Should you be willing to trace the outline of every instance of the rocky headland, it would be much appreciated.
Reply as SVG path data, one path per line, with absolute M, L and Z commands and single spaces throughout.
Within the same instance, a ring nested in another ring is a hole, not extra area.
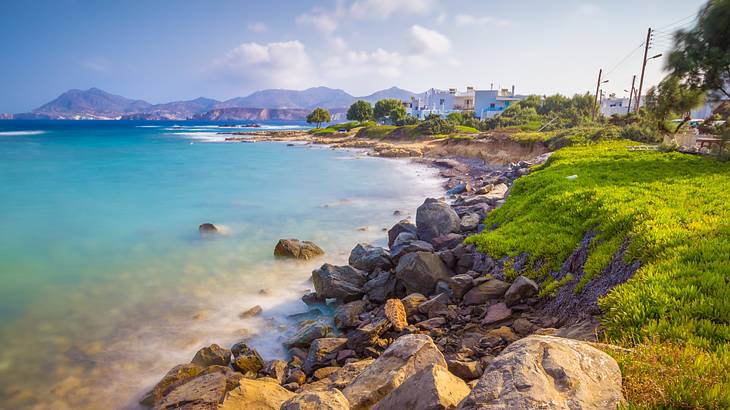
M 607 409 L 624 404 L 620 368 L 598 340 L 595 299 L 601 292 L 574 302 L 568 294 L 541 298 L 541 284 L 525 276 L 514 275 L 515 266 L 481 253 L 464 239 L 491 227 L 481 224 L 487 214 L 505 201 L 513 182 L 550 157 L 545 149 L 526 151 L 503 145 L 501 154 L 483 152 L 488 146 L 448 148 L 448 144 L 394 143 L 355 140 L 349 137 L 318 139 L 306 133 L 284 132 L 275 134 L 247 133 L 229 138 L 324 143 L 340 148 L 370 148 L 375 156 L 417 157 L 439 169 L 446 191 L 444 199 L 427 198 L 417 209 L 415 220 L 403 219 L 387 231 L 387 248 L 358 243 L 350 254 L 348 265 L 338 266 L 326 263 L 312 272 L 312 291 L 301 297 L 309 310 L 294 334 L 282 342 L 290 354 L 284 359 L 266 360 L 244 340 L 228 348 L 213 345 L 200 349 L 191 361 L 172 368 L 139 402 L 157 409 Z M 276 247 L 276 256 L 307 259 L 323 256 L 315 243 L 284 238 Z M 573 268 L 583 262 L 580 249 L 565 262 Z M 252 306 L 254 316 L 262 311 Z

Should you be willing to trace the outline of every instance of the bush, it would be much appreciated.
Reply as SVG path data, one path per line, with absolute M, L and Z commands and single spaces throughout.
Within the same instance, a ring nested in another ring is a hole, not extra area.
M 418 131 L 426 135 L 449 134 L 454 133 L 456 129 L 455 125 L 451 122 L 440 117 L 433 117 L 428 119 L 417 126 Z
M 655 129 L 651 127 L 637 123 L 635 123 L 624 126 L 621 130 L 620 137 L 638 142 L 655 143 L 662 141 L 662 135 Z

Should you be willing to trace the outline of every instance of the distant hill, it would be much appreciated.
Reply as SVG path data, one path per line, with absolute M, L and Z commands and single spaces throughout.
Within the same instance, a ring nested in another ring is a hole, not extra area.
M 342 90 L 325 87 L 314 87 L 304 90 L 295 90 L 273 89 L 257 91 L 245 97 L 237 97 L 222 102 L 202 97 L 187 101 L 178 101 L 160 104 L 151 104 L 143 100 L 135 100 L 108 93 L 97 88 L 85 90 L 72 89 L 62 94 L 52 101 L 34 110 L 30 113 L 16 114 L 13 118 L 87 119 L 174 120 L 197 119 L 246 120 L 287 119 L 304 120 L 308 112 L 317 107 L 328 108 L 338 119 L 355 100 L 362 99 L 373 103 L 384 98 L 394 98 L 405 100 L 418 94 L 395 87 L 379 91 L 364 97 L 356 97 Z M 245 110 L 230 110 L 234 108 L 240 108 Z
M 51 117 L 52 118 L 69 118 L 83 116 L 87 117 L 114 118 L 127 113 L 146 112 L 152 105 L 144 100 L 133 100 L 120 96 L 111 94 L 97 88 L 91 88 L 87 90 L 71 89 L 50 102 L 34 110 L 32 114 Z

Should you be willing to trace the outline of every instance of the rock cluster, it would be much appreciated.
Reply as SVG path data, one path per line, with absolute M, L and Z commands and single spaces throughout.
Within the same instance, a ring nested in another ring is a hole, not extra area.
M 493 175 L 450 181 L 454 204 L 429 198 L 418 208 L 415 225 L 405 219 L 388 230 L 388 249 L 360 243 L 351 252 L 348 265 L 337 266 L 326 263 L 311 273 L 314 292 L 302 297 L 306 304 L 333 304 L 333 317 L 308 317 L 284 343 L 292 359 L 265 362 L 255 350 L 240 342 L 230 350 L 214 345 L 200 349 L 191 363 L 174 367 L 147 395 L 144 403 L 162 409 L 184 403 L 187 409 L 221 408 L 304 409 L 402 409 L 615 408 L 623 402 L 620 373 L 614 359 L 584 342 L 543 335 L 558 333 L 551 318 L 539 315 L 539 285 L 525 275 L 508 280 L 503 264 L 463 242 L 465 237 L 486 228 L 480 224 L 487 212 L 502 202 L 513 180 L 529 171 L 529 164 L 515 164 Z M 281 249 L 297 248 L 286 243 Z

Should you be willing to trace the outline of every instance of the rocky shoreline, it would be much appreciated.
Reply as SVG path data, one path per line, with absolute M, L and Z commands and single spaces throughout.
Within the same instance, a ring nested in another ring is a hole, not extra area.
M 539 297 L 540 285 L 523 275 L 510 280 L 503 260 L 496 260 L 464 242 L 465 238 L 488 228 L 481 223 L 488 212 L 504 203 L 514 180 L 529 173 L 532 166 L 545 161 L 549 154 L 503 166 L 488 166 L 483 160 L 463 158 L 419 159 L 436 167 L 445 179 L 446 199 L 427 198 L 417 211 L 415 221 L 401 220 L 388 231 L 388 248 L 357 244 L 350 254 L 348 266 L 337 266 L 326 263 L 312 272 L 313 291 L 301 297 L 309 310 L 293 335 L 283 342 L 291 358 L 266 361 L 243 340 L 227 349 L 214 344 L 199 350 L 190 363 L 178 365 L 169 371 L 139 403 L 157 409 L 398 409 L 529 409 L 533 408 L 590 409 L 615 408 L 624 402 L 620 370 L 613 359 L 589 342 L 596 342 L 596 320 L 588 314 L 575 316 L 571 322 L 547 313 L 544 301 Z M 283 240 L 276 246 L 276 256 L 308 259 L 321 256 L 317 246 L 305 241 Z M 315 142 L 309 135 L 283 133 L 267 140 Z M 371 140 L 357 148 L 374 148 Z M 255 306 L 245 314 L 261 314 Z M 251 133 L 230 138 L 251 138 Z

